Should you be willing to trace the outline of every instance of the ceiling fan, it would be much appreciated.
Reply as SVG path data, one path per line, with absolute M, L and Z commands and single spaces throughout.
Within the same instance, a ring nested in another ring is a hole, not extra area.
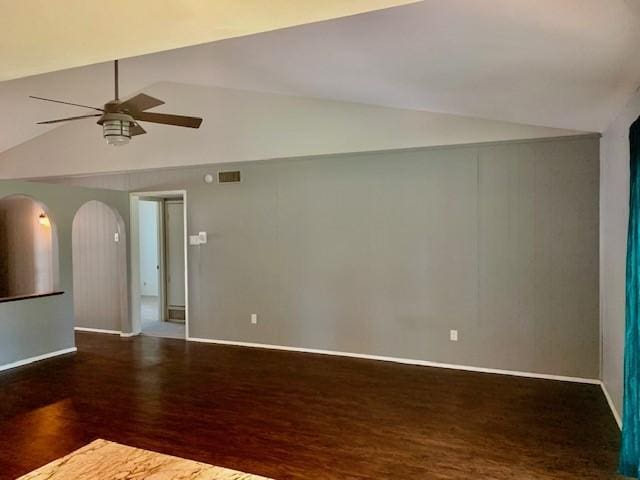
M 202 122 L 202 118 L 151 112 L 146 111 L 165 103 L 165 102 L 145 94 L 139 94 L 125 101 L 119 100 L 118 60 L 114 60 L 115 99 L 108 102 L 101 108 L 34 96 L 29 98 L 91 109 L 101 113 L 96 113 L 53 120 L 37 122 L 39 124 L 50 124 L 95 117 L 100 117 L 97 122 L 103 129 L 103 136 L 109 145 L 126 145 L 133 136 L 145 134 L 145 130 L 140 126 L 139 122 L 147 122 L 192 128 L 199 128 Z

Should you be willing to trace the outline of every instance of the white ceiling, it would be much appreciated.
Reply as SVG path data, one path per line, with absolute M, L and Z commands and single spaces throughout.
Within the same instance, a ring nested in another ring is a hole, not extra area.
M 449 113 L 506 121 L 586 131 L 603 131 L 624 105 L 640 83 L 640 58 L 636 53 L 640 40 L 640 2 L 636 0 L 555 0 L 517 1 L 509 0 L 430 0 L 370 13 L 129 59 L 121 62 L 121 93 L 133 93 L 155 82 L 165 81 L 208 86 L 219 86 Z M 83 112 L 79 109 L 27 100 L 29 94 L 65 99 L 75 102 L 100 105 L 112 97 L 112 74 L 108 63 L 0 83 L 0 152 L 50 129 L 34 122 Z M 157 110 L 177 113 L 198 114 L 171 110 L 171 98 L 165 98 L 167 104 Z
M 160 99 L 171 99 L 172 110 L 182 112 L 197 112 L 206 118 L 199 130 L 144 124 L 147 134 L 134 137 L 126 147 L 116 148 L 107 145 L 102 136 L 101 128 L 92 121 L 70 122 L 0 154 L 0 178 L 35 178 L 155 169 L 167 167 L 320 156 L 370 151 L 381 151 L 451 145 L 579 135 L 576 131 L 524 125 L 421 111 L 374 106 L 352 103 L 214 87 L 207 87 L 170 83 L 157 83 L 144 90 L 149 94 Z

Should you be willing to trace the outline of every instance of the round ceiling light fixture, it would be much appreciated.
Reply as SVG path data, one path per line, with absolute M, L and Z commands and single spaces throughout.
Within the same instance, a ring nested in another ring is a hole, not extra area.
M 101 121 L 103 129 L 103 135 L 108 145 L 120 146 L 128 144 L 131 138 L 131 128 L 134 123 L 134 118 L 126 114 L 114 113 L 109 113 L 104 115 Z

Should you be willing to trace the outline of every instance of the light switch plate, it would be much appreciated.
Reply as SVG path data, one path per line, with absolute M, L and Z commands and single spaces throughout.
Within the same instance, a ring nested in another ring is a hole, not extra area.
M 458 330 L 450 330 L 450 341 L 458 341 Z
M 192 245 L 200 245 L 200 239 L 199 235 L 190 235 L 189 238 L 189 244 Z
M 199 232 L 198 236 L 199 238 L 200 244 L 206 244 L 207 242 L 207 232 Z

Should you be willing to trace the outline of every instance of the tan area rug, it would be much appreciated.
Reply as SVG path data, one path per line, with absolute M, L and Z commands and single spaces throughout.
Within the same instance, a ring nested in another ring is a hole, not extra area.
M 228 469 L 136 448 L 130 447 L 99 439 L 64 457 L 54 461 L 34 471 L 19 478 L 18 480 L 171 480 L 270 480 L 265 477 L 248 474 Z

